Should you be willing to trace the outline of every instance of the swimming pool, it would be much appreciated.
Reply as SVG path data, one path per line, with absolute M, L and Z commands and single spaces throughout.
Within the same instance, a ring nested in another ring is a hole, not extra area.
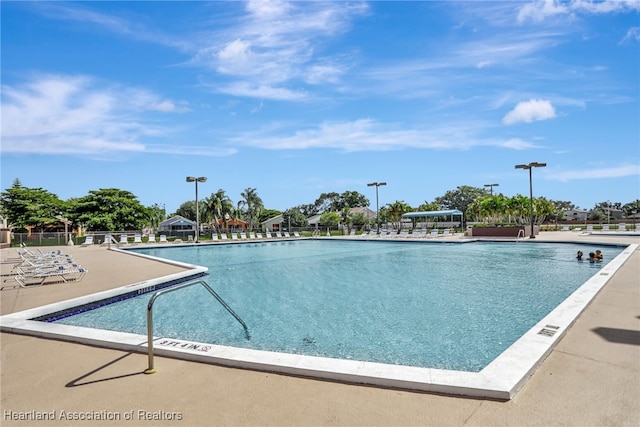
M 138 253 L 209 267 L 207 281 L 245 321 L 251 333 L 251 340 L 246 340 L 242 329 L 202 287 L 192 287 L 159 299 L 156 310 L 155 334 L 162 337 L 251 349 L 421 367 L 476 372 L 481 370 L 601 268 L 605 263 L 576 262 L 574 255 L 580 245 L 491 243 L 434 245 L 420 243 L 302 240 L 259 244 L 135 249 Z M 61 324 L 142 334 L 146 332 L 146 309 L 150 294 L 58 319 Z M 607 258 L 616 256 L 622 248 L 606 248 Z
M 403 242 L 304 241 L 149 249 L 143 251 L 152 256 L 168 257 L 193 264 L 210 265 L 208 281 L 247 322 L 253 339 L 246 341 L 236 323 L 223 313 L 211 317 L 210 312 L 217 309 L 214 302 L 206 307 L 207 313 L 197 313 L 193 307 L 204 298 L 195 287 L 164 298 L 165 310 L 158 306 L 158 319 L 166 318 L 156 331 L 160 347 L 175 348 L 186 342 L 209 343 L 207 351 L 195 354 L 218 352 L 218 358 L 229 360 L 229 352 L 240 353 L 244 361 L 229 363 L 254 367 L 268 355 L 278 362 L 269 361 L 270 370 L 313 375 L 331 365 L 324 377 L 438 391 L 451 392 L 450 384 L 463 382 L 464 394 L 477 395 L 477 388 L 509 388 L 508 396 L 532 366 L 519 368 L 520 350 L 539 361 L 574 319 L 553 318 L 552 309 L 591 282 L 598 290 L 606 281 L 611 265 L 579 263 L 574 258 L 576 248 L 585 249 L 583 245 L 502 243 L 432 244 Z M 147 296 L 142 298 L 131 298 L 123 303 L 123 311 L 111 317 L 127 319 L 124 333 L 139 336 L 144 333 L 145 323 L 121 313 L 139 312 L 143 319 Z M 65 319 L 81 320 L 73 328 L 104 327 L 105 315 L 99 309 Z M 496 383 L 501 363 L 521 372 L 508 385 Z M 520 344 L 522 335 L 532 334 L 547 347 L 530 350 L 530 343 Z M 293 330 L 291 341 L 276 341 L 275 348 L 266 346 L 274 338 L 280 338 L 286 330 Z M 622 246 L 605 248 L 607 259 L 626 252 Z M 294 321 L 273 313 L 282 306 L 294 312 Z M 187 331 L 174 330 L 169 319 L 178 324 L 190 324 Z M 393 365 L 402 370 L 391 384 Z M 279 364 L 295 365 L 290 371 L 278 368 Z M 504 398 L 504 393 L 482 393 L 487 396 Z M 576 311 L 575 301 L 561 311 Z M 477 306 L 466 300 L 469 295 L 479 300 Z M 358 338 L 364 338 L 355 348 L 347 347 Z M 412 387 L 413 383 L 428 384 L 429 387 Z M 506 349 L 516 350 L 516 356 L 507 354 Z M 191 318 L 184 317 L 185 312 L 196 315 Z M 373 376 L 385 378 L 371 382 Z

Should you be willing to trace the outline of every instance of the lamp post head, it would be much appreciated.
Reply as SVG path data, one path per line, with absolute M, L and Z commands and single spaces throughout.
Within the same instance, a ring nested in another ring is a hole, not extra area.
M 536 162 L 532 162 L 528 164 L 525 164 L 515 165 L 515 169 L 530 169 L 534 167 L 545 167 L 548 165 L 545 163 Z
M 374 182 L 372 183 L 368 183 L 367 186 L 374 186 L 378 187 L 381 186 L 385 186 L 387 185 L 386 182 Z
M 195 177 L 189 176 L 187 177 L 186 178 L 186 182 L 206 182 L 207 178 L 208 177 Z

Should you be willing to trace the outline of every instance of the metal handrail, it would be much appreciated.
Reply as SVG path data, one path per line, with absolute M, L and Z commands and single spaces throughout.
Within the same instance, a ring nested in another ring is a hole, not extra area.
M 148 345 L 148 357 L 149 367 L 144 372 L 147 374 L 151 374 L 157 372 L 154 366 L 153 343 L 153 313 L 152 311 L 155 300 L 161 295 L 182 289 L 193 285 L 200 284 L 204 286 L 209 292 L 243 327 L 245 332 L 245 338 L 250 341 L 250 336 L 248 328 L 246 324 L 231 308 L 204 280 L 198 280 L 155 292 L 149 301 L 147 308 L 147 323 Z
M 523 229 L 519 229 L 521 230 L 518 230 L 518 233 L 516 238 L 516 242 L 518 242 L 518 240 L 522 234 L 522 237 L 523 241 L 525 237 L 525 233 Z

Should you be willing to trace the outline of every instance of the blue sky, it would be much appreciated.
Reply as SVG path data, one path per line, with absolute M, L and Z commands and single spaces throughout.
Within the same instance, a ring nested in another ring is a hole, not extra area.
M 199 188 L 200 199 L 222 188 L 237 203 L 244 188 L 255 187 L 266 208 L 281 210 L 312 202 L 323 192 L 360 191 L 375 205 L 374 181 L 388 182 L 379 192 L 380 205 L 400 200 L 416 207 L 462 185 L 500 184 L 494 190 L 509 196 L 529 194 L 528 172 L 513 168 L 517 163 L 546 162 L 548 167 L 533 169 L 533 196 L 572 202 L 588 210 L 601 201 L 628 203 L 640 197 L 640 1 L 535 1 L 289 2 L 273 0 L 250 2 L 2 2 L 2 108 L 1 183 L 4 190 L 18 177 L 26 187 L 42 187 L 64 199 L 84 196 L 91 190 L 114 187 L 133 192 L 144 205 L 164 204 L 169 213 L 194 196 L 194 185 L 185 182 L 186 175 L 209 177 Z

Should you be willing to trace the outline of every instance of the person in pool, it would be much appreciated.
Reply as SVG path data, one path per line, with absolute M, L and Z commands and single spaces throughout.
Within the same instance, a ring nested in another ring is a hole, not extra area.
M 603 259 L 603 255 L 601 251 L 600 250 L 596 250 L 595 255 L 596 260 L 601 260 Z
M 576 257 L 578 261 L 582 261 L 583 253 L 582 251 L 578 251 L 577 253 L 577 257 Z
M 589 255 L 589 259 L 588 257 L 589 262 L 593 263 L 599 259 L 596 258 L 596 254 L 594 252 L 590 252 Z

